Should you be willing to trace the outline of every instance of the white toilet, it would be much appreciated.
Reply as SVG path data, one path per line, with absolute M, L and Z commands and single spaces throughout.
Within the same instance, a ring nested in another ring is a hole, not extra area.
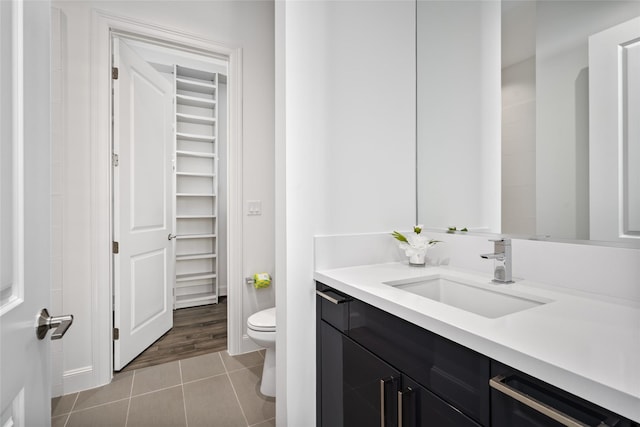
M 276 319 L 275 307 L 256 312 L 247 319 L 247 335 L 257 344 L 266 349 L 260 392 L 266 396 L 275 397 L 276 392 L 275 363 Z

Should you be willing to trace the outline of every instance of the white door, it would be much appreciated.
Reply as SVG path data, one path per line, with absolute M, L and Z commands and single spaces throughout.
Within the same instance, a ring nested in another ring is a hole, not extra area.
M 49 335 L 41 340 L 36 338 L 35 328 L 36 314 L 50 304 L 50 120 L 50 52 L 49 48 L 50 6 L 49 1 L 0 1 L 0 108 L 0 293 L 0 426 L 45 426 L 50 424 L 51 380 Z
M 168 238 L 172 231 L 173 135 L 173 118 L 172 84 L 141 58 L 123 40 L 115 38 L 114 43 L 114 65 L 118 70 L 118 78 L 113 80 L 114 96 L 114 152 L 117 156 L 117 166 L 113 166 L 114 218 L 114 241 L 118 243 L 118 253 L 113 255 L 114 275 L 114 328 L 117 328 L 119 337 L 114 337 L 114 369 L 118 371 L 172 327 L 172 295 L 175 259 L 172 241 Z
M 640 119 L 640 34 L 640 17 L 593 35 L 589 39 L 589 119 L 590 133 L 589 137 L 590 187 L 590 239 L 610 241 L 640 241 Z

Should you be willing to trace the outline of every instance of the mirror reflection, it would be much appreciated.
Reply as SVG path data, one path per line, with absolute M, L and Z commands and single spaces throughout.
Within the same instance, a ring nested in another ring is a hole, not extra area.
M 616 241 L 639 245 L 640 232 L 634 225 L 635 206 L 634 185 L 638 188 L 640 162 L 634 153 L 640 149 L 639 133 L 628 118 L 637 104 L 639 86 L 634 87 L 633 77 L 622 85 L 628 105 L 621 106 L 619 142 L 614 134 L 593 136 L 594 131 L 611 125 L 603 124 L 605 114 L 589 115 L 608 102 L 594 83 L 593 68 L 597 77 L 608 59 L 595 59 L 589 49 L 589 39 L 625 23 L 639 34 L 622 43 L 627 75 L 640 75 L 640 61 L 632 59 L 640 55 L 640 1 L 425 1 L 419 0 L 417 7 L 417 64 L 418 222 L 440 229 L 453 227 L 523 236 L 556 239 Z M 617 110 L 614 103 L 602 111 Z

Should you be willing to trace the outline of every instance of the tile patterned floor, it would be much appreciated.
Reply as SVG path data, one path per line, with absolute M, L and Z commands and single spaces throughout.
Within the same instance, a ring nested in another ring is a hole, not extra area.
M 222 351 L 141 369 L 116 374 L 112 382 L 106 386 L 58 397 L 52 400 L 52 427 L 144 427 L 149 426 L 194 427 L 199 426 L 232 427 L 275 427 L 275 399 L 263 396 L 259 391 L 260 379 L 264 357 L 263 351 L 233 357 Z

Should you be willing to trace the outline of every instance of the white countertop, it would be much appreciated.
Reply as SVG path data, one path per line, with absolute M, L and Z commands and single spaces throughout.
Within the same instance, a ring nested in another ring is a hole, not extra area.
M 313 278 L 318 281 L 440 335 L 633 420 L 640 423 L 640 307 L 596 299 L 589 296 L 567 293 L 525 280 L 518 280 L 512 285 L 490 285 L 490 276 L 442 267 L 411 267 L 404 263 L 389 263 L 316 271 Z M 494 286 L 554 301 L 533 308 L 491 319 L 386 285 L 382 282 L 411 279 L 435 274 L 441 274 L 466 280 L 486 280 L 487 286 Z

